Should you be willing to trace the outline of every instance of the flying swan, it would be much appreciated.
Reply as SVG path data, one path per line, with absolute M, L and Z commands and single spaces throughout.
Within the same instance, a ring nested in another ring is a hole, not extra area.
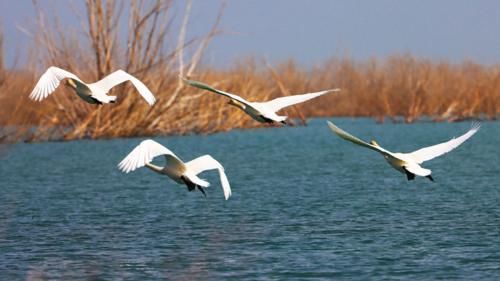
M 410 153 L 393 153 L 381 147 L 373 140 L 369 143 L 367 143 L 341 129 L 327 120 L 328 125 L 333 132 L 342 138 L 349 141 L 376 151 L 382 154 L 386 161 L 394 168 L 402 173 L 406 174 L 408 180 L 414 180 L 416 175 L 419 176 L 426 177 L 432 181 L 434 181 L 431 175 L 431 170 L 420 167 L 420 164 L 449 152 L 457 147 L 471 137 L 480 129 L 480 123 L 473 123 L 469 131 L 461 136 L 439 144 L 423 148 Z
M 126 81 L 131 81 L 138 91 L 140 95 L 144 98 L 149 105 L 153 105 L 155 102 L 155 97 L 145 85 L 141 81 L 122 70 L 118 70 L 110 74 L 99 81 L 94 83 L 88 84 L 85 83 L 74 74 L 57 67 L 51 66 L 47 70 L 41 77 L 35 86 L 29 97 L 33 100 L 40 101 L 52 94 L 59 85 L 62 80 L 67 79 L 66 84 L 75 90 L 76 94 L 85 101 L 92 104 L 114 103 L 116 99 L 116 96 L 108 96 L 107 93 L 113 87 Z
M 278 122 L 286 124 L 287 116 L 280 116 L 275 113 L 285 107 L 304 102 L 311 99 L 318 97 L 327 93 L 340 91 L 340 89 L 331 89 L 323 91 L 277 98 L 266 102 L 250 102 L 234 94 L 229 93 L 213 88 L 206 84 L 199 82 L 183 78 L 183 81 L 188 84 L 195 87 L 213 92 L 227 97 L 230 99 L 228 103 L 242 110 L 257 121 L 264 123 L 271 123 Z
M 204 189 L 210 185 L 207 181 L 200 179 L 197 175 L 203 171 L 217 169 L 220 175 L 220 179 L 226 201 L 231 195 L 231 191 L 230 186 L 222 165 L 209 155 L 202 156 L 185 163 L 181 160 L 171 151 L 157 142 L 149 139 L 143 141 L 135 148 L 118 164 L 119 169 L 126 173 L 133 171 L 138 168 L 145 166 L 157 173 L 166 175 L 176 182 L 187 186 L 188 191 L 199 190 L 206 196 Z M 160 167 L 150 163 L 155 157 L 164 155 L 167 163 L 165 167 Z

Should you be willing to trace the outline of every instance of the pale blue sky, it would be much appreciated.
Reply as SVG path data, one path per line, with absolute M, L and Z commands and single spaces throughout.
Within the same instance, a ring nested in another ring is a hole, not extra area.
M 411 1 L 389 0 L 368 1 L 354 0 L 349 1 L 321 0 L 304 1 L 294 0 L 228 0 L 221 27 L 225 31 L 225 35 L 217 37 L 206 52 L 205 63 L 220 67 L 230 65 L 235 59 L 251 55 L 268 58 L 272 63 L 292 58 L 304 65 L 313 65 L 331 57 L 347 55 L 355 59 L 362 60 L 374 56 L 380 58 L 395 54 L 410 53 L 419 57 L 457 62 L 469 59 L 484 64 L 500 64 L 500 0 L 419 0 Z M 0 0 L 0 19 L 5 35 L 6 50 L 9 64 L 16 52 L 31 44 L 27 36 L 20 32 L 18 26 L 29 29 L 34 23 L 33 10 L 31 0 Z M 217 0 L 194 0 L 190 26 L 188 33 L 192 35 L 207 32 L 218 11 L 221 1 Z M 69 25 L 77 25 L 76 20 L 65 9 L 55 7 L 68 1 L 38 0 L 41 5 L 51 7 L 62 16 L 62 20 Z M 176 8 L 181 13 L 185 1 L 177 1 Z M 83 1 L 73 1 L 76 7 L 83 7 Z

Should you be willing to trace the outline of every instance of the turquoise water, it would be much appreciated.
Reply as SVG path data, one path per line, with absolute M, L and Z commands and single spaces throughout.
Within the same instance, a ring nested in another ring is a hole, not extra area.
M 228 201 L 224 200 L 217 173 L 211 171 L 202 175 L 212 183 L 206 198 L 146 169 L 140 169 L 130 174 L 122 174 L 115 165 L 143 139 L 127 139 L 30 144 L 20 144 L 9 147 L 0 154 L 0 280 L 49 279 L 78 280 L 150 280 L 159 279 L 182 280 L 258 279 L 277 280 L 329 279 L 388 280 L 500 280 L 500 162 L 499 158 L 500 126 L 499 122 L 485 122 L 477 134 L 453 152 L 423 165 L 433 170 L 434 183 L 422 177 L 408 183 L 404 175 L 390 168 L 380 155 L 342 140 L 328 130 L 325 119 L 314 119 L 307 127 L 235 131 L 207 136 L 165 137 L 153 138 L 171 149 L 185 161 L 209 152 L 224 165 L 234 194 Z M 332 118 L 340 127 L 366 140 L 374 138 L 383 146 L 394 151 L 411 151 L 446 140 L 465 132 L 471 123 L 375 124 L 372 120 Z

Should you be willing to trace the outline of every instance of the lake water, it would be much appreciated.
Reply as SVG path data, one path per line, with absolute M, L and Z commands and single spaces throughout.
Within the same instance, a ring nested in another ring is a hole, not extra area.
M 199 192 L 187 192 L 186 188 L 146 169 L 140 169 L 130 174 L 121 173 L 116 166 L 143 138 L 13 145 L 0 153 L 0 280 L 41 280 L 52 279 L 75 280 L 152 280 L 156 279 L 189 280 L 251 279 L 256 280 L 330 279 L 387 280 L 500 280 L 500 122 L 485 122 L 477 134 L 453 152 L 423 164 L 433 170 L 434 183 L 422 177 L 408 183 L 405 176 L 394 170 L 377 153 L 348 143 L 330 132 L 324 119 L 313 119 L 307 127 L 245 130 L 206 136 L 161 137 L 153 138 L 168 147 L 185 161 L 208 153 L 224 164 L 234 195 L 225 202 L 216 171 L 201 174 L 211 182 L 206 198 Z M 383 146 L 394 151 L 411 151 L 463 134 L 471 123 L 376 124 L 368 119 L 329 118 L 342 128 L 366 140 L 374 138 Z

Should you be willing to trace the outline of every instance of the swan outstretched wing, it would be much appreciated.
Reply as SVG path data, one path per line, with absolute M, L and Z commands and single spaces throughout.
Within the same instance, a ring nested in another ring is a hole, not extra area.
M 420 149 L 409 154 L 417 163 L 421 163 L 442 155 L 449 152 L 457 147 L 471 137 L 478 131 L 480 127 L 480 123 L 473 123 L 471 127 L 468 132 L 457 138 L 454 138 L 446 142 L 431 146 Z
M 144 166 L 158 156 L 163 155 L 165 156 L 169 164 L 183 166 L 183 162 L 171 151 L 165 147 L 158 143 L 152 140 L 144 140 L 125 157 L 118 165 L 119 169 L 126 173 L 133 171 L 136 169 Z
M 224 168 L 219 162 L 209 155 L 204 155 L 185 163 L 187 169 L 195 174 L 195 175 L 207 170 L 217 169 L 220 175 L 220 179 L 224 194 L 226 201 L 231 195 L 231 189 L 227 177 L 225 173 Z
M 240 102 L 248 106 L 252 106 L 251 103 L 237 95 L 222 91 L 214 88 L 204 83 L 192 80 L 187 80 L 189 79 L 182 78 L 184 82 L 194 87 L 206 90 L 222 95 Z
M 281 97 L 266 102 L 260 103 L 262 105 L 271 110 L 275 112 L 285 107 L 304 102 L 306 101 L 320 96 L 332 92 L 337 92 L 341 89 L 331 89 L 318 92 L 296 95 Z
M 140 95 L 144 98 L 149 105 L 153 105 L 156 100 L 154 96 L 148 88 L 139 80 L 133 76 L 126 72 L 122 70 L 118 70 L 108 75 L 99 81 L 91 85 L 97 87 L 107 93 L 113 87 L 126 81 L 130 81 L 135 87 L 138 91 Z
M 71 78 L 83 83 L 76 75 L 60 68 L 54 66 L 50 66 L 46 71 L 40 78 L 33 90 L 29 96 L 29 98 L 36 101 L 40 101 L 44 99 L 54 92 L 55 89 L 59 86 L 61 81 L 66 78 Z
M 359 145 L 379 152 L 383 154 L 392 155 L 390 152 L 380 147 L 381 146 L 376 146 L 366 142 L 352 135 L 341 129 L 328 120 L 327 123 L 330 129 L 336 134 L 340 137 L 344 139 Z

